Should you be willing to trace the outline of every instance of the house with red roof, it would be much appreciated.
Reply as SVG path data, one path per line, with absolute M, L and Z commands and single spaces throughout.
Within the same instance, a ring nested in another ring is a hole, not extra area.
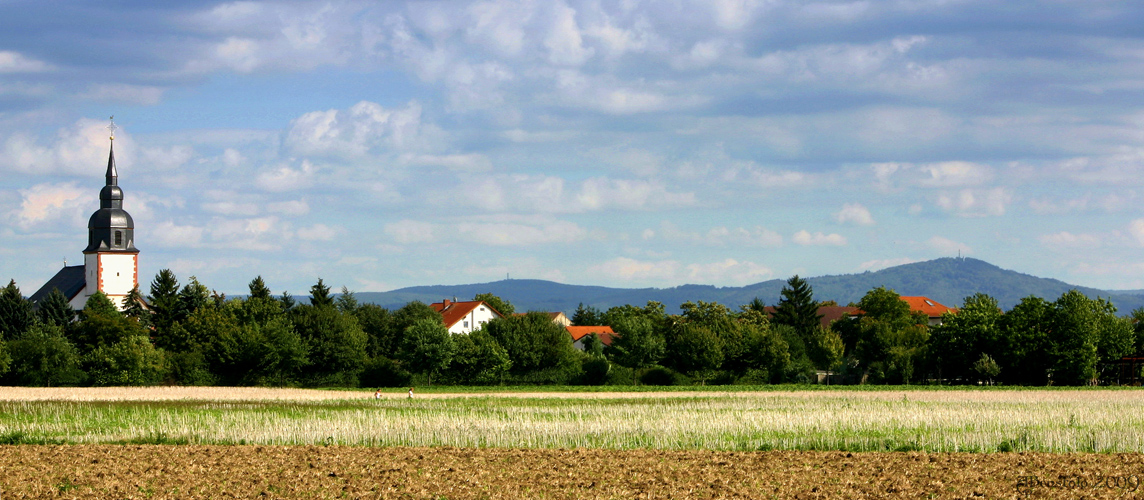
M 443 320 L 450 333 L 457 334 L 467 334 L 480 328 L 484 323 L 504 316 L 483 301 L 453 301 L 445 299 L 441 302 L 428 305 L 442 315 Z
M 574 347 L 581 351 L 585 350 L 584 341 L 592 334 L 596 334 L 597 336 L 605 346 L 611 346 L 616 334 L 610 326 L 565 326 L 566 331 L 568 331 L 572 338 Z
M 923 296 L 903 296 L 899 297 L 910 306 L 912 312 L 919 312 L 927 316 L 929 326 L 934 326 L 942 324 L 941 318 L 944 313 L 948 312 L 956 314 L 958 309 L 945 306 L 933 300 Z

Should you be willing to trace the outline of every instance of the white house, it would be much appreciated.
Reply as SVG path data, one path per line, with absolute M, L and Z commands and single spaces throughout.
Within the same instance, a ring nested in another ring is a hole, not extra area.
M 442 314 L 444 322 L 450 333 L 457 334 L 466 334 L 478 329 L 485 323 L 495 318 L 504 316 L 483 301 L 453 301 L 446 299 L 441 302 L 430 304 L 430 307 Z

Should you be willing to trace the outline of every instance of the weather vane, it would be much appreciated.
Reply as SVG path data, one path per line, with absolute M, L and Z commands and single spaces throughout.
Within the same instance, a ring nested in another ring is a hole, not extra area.
M 114 124 L 114 117 L 112 114 L 109 119 L 111 124 L 107 127 L 111 132 L 110 140 L 114 141 L 114 135 L 115 131 L 118 127 Z

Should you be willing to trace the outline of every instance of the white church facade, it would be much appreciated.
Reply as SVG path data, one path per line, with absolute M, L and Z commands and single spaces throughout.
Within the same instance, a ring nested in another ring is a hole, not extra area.
M 124 306 L 124 300 L 132 289 L 138 285 L 138 261 L 139 251 L 134 245 L 134 225 L 132 217 L 122 208 L 123 193 L 118 184 L 118 176 L 115 161 L 112 135 L 104 186 L 99 194 L 100 208 L 89 217 L 88 230 L 88 243 L 84 251 L 84 264 L 80 266 L 66 266 L 29 298 L 33 303 L 37 303 L 57 288 L 65 295 L 73 309 L 81 310 L 90 296 L 101 290 L 121 310 Z M 114 133 L 114 123 L 110 127 Z

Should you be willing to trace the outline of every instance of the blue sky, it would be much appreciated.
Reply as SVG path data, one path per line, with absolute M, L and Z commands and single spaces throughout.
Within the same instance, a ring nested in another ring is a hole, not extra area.
M 474 283 L 513 277 L 621 287 L 663 287 L 691 283 L 739 286 L 779 277 L 853 273 L 961 253 L 1033 275 L 1107 289 L 1144 288 L 1144 5 L 1134 2 L 900 0 L 896 1 L 617 1 L 343 2 L 70 2 L 46 10 L 38 1 L 0 3 L 0 272 L 31 294 L 63 264 L 81 262 L 87 216 L 97 208 L 107 150 L 107 117 L 117 117 L 116 152 L 127 210 L 135 217 L 143 286 L 163 267 L 226 293 L 242 293 L 250 279 L 261 274 L 274 290 L 302 294 L 318 279 L 357 291 L 382 291 L 412 285 Z

